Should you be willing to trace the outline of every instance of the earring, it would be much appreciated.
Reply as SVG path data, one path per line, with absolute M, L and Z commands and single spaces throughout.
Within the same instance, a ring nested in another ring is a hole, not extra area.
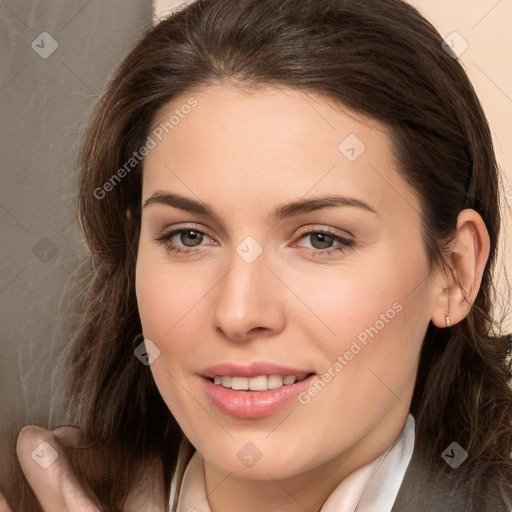
M 445 316 L 446 325 L 449 327 L 451 326 L 450 319 L 450 317 L 447 313 Z

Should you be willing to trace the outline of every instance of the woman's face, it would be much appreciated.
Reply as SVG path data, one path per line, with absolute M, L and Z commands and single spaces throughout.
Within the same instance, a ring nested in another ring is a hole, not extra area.
M 381 125 L 312 95 L 290 89 L 262 88 L 249 94 L 232 85 L 216 84 L 174 100 L 155 122 L 144 166 L 141 231 L 137 265 L 137 297 L 144 334 L 161 352 L 150 366 L 160 393 L 185 433 L 209 463 L 223 471 L 254 479 L 285 478 L 328 467 L 369 462 L 385 450 L 401 431 L 407 415 L 414 384 L 421 343 L 432 314 L 436 292 L 422 239 L 419 200 L 397 171 L 389 137 Z

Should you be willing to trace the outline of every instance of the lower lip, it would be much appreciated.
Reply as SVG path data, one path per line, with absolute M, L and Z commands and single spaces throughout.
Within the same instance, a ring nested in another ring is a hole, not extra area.
M 262 391 L 256 391 L 234 390 L 217 385 L 207 378 L 203 378 L 205 383 L 206 393 L 212 403 L 225 414 L 236 418 L 253 419 L 259 418 L 271 415 L 278 412 L 295 399 L 302 392 L 308 389 L 312 384 L 316 375 L 310 375 L 305 379 L 290 385 L 285 385 L 279 388 Z

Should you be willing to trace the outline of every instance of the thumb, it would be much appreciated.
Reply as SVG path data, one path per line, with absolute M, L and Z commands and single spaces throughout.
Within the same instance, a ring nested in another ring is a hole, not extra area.
M 45 512 L 100 512 L 100 510 L 80 486 L 72 470 L 60 440 L 55 434 L 45 429 L 34 426 L 26 426 L 19 433 L 16 450 L 21 467 L 26 478 Z

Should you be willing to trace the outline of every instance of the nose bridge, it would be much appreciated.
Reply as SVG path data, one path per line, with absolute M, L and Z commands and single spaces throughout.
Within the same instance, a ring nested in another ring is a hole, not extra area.
M 239 340 L 245 339 L 252 330 L 261 332 L 261 328 L 273 331 L 280 330 L 284 320 L 282 303 L 279 297 L 280 292 L 276 278 L 266 265 L 270 265 L 269 256 L 261 245 L 248 236 L 235 249 L 230 260 L 230 268 L 219 284 L 214 310 L 213 319 L 216 328 L 222 330 L 226 336 Z

